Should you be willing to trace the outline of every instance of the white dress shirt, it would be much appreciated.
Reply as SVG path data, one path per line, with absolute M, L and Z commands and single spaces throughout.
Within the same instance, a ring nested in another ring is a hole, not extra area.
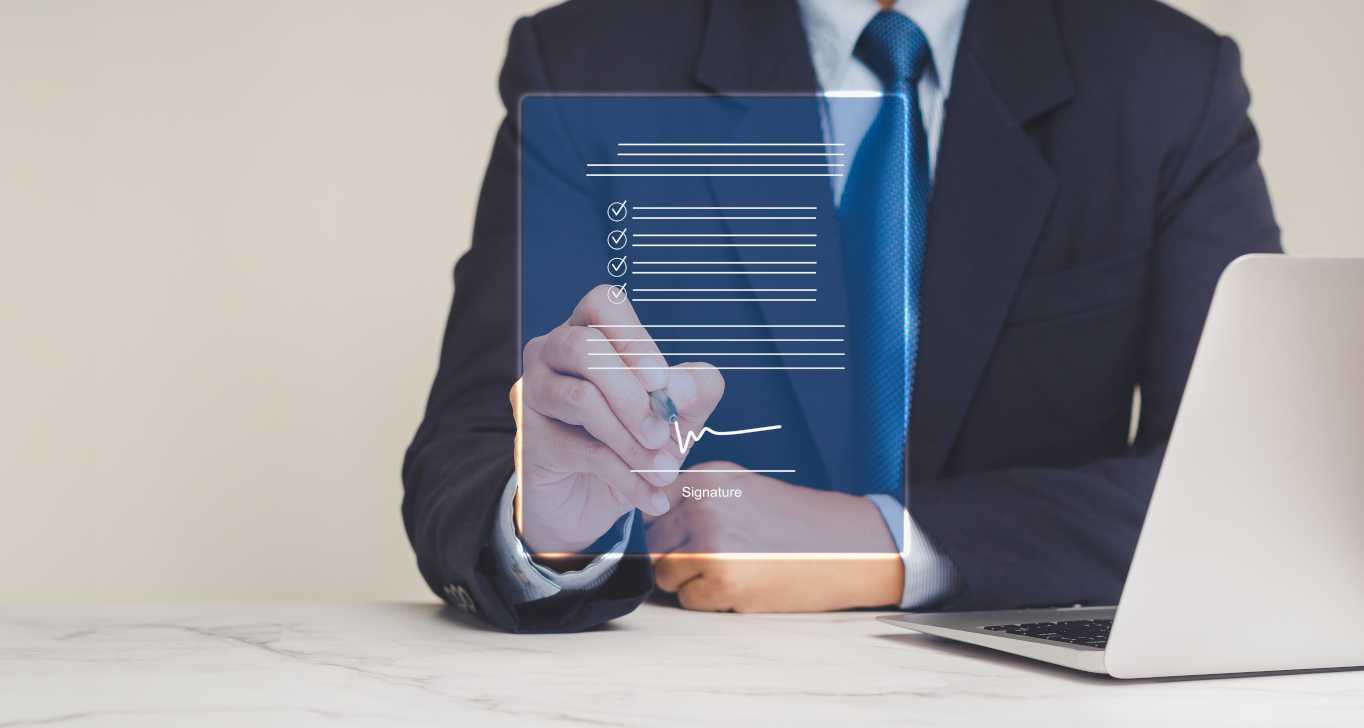
M 876 0 L 797 0 L 821 91 L 831 93 L 884 90 L 881 80 L 853 54 L 862 30 L 881 8 Z M 635 525 L 633 516 L 626 521 L 624 533 L 617 545 L 578 572 L 560 573 L 534 563 L 515 531 L 511 506 L 517 482 L 514 475 L 507 484 L 494 534 L 501 587 L 513 601 L 524 602 L 549 597 L 563 590 L 589 590 L 597 588 L 613 574 Z M 933 57 L 917 88 L 928 143 L 930 175 L 935 173 L 944 113 L 968 0 L 898 0 L 896 10 L 910 16 L 925 34 Z M 908 609 L 928 607 L 954 591 L 959 580 L 954 566 L 919 529 L 906 509 L 890 495 L 867 496 L 879 509 L 904 564 L 905 576 L 900 608 Z M 844 143 L 848 159 L 854 159 L 861 142 L 877 111 L 871 104 L 833 104 L 824 104 L 824 132 L 827 139 Z M 841 199 L 843 178 L 833 177 L 835 202 Z

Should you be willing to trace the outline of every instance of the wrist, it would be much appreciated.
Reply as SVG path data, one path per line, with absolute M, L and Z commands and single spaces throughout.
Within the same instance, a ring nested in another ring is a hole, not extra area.
M 904 565 L 898 554 L 875 554 L 856 559 L 856 566 L 852 569 L 857 590 L 854 595 L 854 607 L 879 608 L 898 606 L 901 601 L 904 583 Z
M 590 562 L 590 558 L 585 558 L 580 552 L 592 542 L 586 541 L 576 542 L 562 537 L 549 527 L 538 523 L 536 527 L 527 528 L 522 490 L 523 485 L 519 478 L 512 501 L 513 513 L 513 523 L 516 534 L 525 546 L 532 561 L 559 571 L 572 570 L 578 562 Z
M 871 608 L 892 607 L 900 604 L 904 588 L 904 564 L 895 542 L 878 507 L 866 497 L 843 494 L 837 494 L 847 509 L 845 536 L 846 558 L 832 561 L 833 570 L 827 583 L 847 585 L 842 608 Z

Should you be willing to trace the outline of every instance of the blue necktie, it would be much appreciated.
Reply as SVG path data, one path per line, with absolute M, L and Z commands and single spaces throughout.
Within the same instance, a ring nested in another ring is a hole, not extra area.
M 880 109 L 858 149 L 845 184 L 839 212 L 847 266 L 856 420 L 857 483 L 849 491 L 900 494 L 905 472 L 905 455 L 919 327 L 919 290 L 924 252 L 930 184 L 926 140 L 916 86 L 931 57 L 926 37 L 912 19 L 895 11 L 881 11 L 869 22 L 858 41 L 854 54 L 882 79 L 885 92 Z

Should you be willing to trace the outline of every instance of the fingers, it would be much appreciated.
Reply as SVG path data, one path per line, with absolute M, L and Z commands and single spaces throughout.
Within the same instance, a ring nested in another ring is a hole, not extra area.
M 636 473 L 609 447 L 583 430 L 552 419 L 532 410 L 525 411 L 527 438 L 526 448 L 532 463 L 549 471 L 565 474 L 591 474 L 608 485 L 622 503 L 654 516 L 665 514 L 671 508 L 666 495 L 652 486 Z
M 683 441 L 681 449 L 687 449 L 686 432 L 699 432 L 718 404 L 725 390 L 725 382 L 722 374 L 712 365 L 699 362 L 688 362 L 672 367 L 669 371 L 667 390 L 678 410 L 678 428 L 672 433 L 675 437 L 680 433 Z
M 674 554 L 659 559 L 655 564 L 655 581 L 660 588 L 677 594 L 680 605 L 687 609 L 702 611 L 733 611 L 741 598 L 740 577 L 735 574 L 730 564 L 723 559 L 708 555 L 684 554 Z
M 589 327 L 600 326 L 598 330 L 627 364 L 635 369 L 627 370 L 633 375 L 647 391 L 655 391 L 667 385 L 667 364 L 653 339 L 643 327 L 630 302 L 612 303 L 609 296 L 610 285 L 603 284 L 593 289 L 579 302 L 567 324 L 571 326 Z
M 654 563 L 655 581 L 657 586 L 665 591 L 676 593 L 686 584 L 692 580 L 701 578 L 706 564 L 712 557 L 706 554 L 674 553 L 657 558 Z
M 668 426 L 650 410 L 649 393 L 639 379 L 619 369 L 626 365 L 616 351 L 602 342 L 604 337 L 594 330 L 580 326 L 560 326 L 528 347 L 532 356 L 526 366 L 531 370 L 539 361 L 555 372 L 591 382 L 619 421 L 623 424 L 640 444 L 651 450 L 662 448 L 669 439 Z M 570 424 L 584 424 L 576 421 L 577 407 L 582 404 L 573 395 L 577 394 L 569 384 L 566 391 L 538 390 L 532 392 L 532 404 L 540 411 Z M 541 407 L 540 396 L 548 397 L 544 406 L 556 409 L 549 411 Z
M 527 375 L 528 401 L 533 403 L 530 409 L 550 418 L 566 424 L 580 426 L 606 446 L 633 469 L 653 471 L 644 474 L 656 485 L 667 485 L 676 479 L 681 458 L 672 454 L 668 448 L 653 450 L 641 445 L 635 435 L 627 430 L 598 388 L 588 381 L 555 373 L 537 363 L 528 363 L 531 368 Z
M 654 564 L 656 584 L 662 589 L 676 594 L 683 608 L 701 611 L 733 611 L 740 602 L 742 577 L 725 557 L 711 554 L 679 554 L 675 553 L 658 558 Z

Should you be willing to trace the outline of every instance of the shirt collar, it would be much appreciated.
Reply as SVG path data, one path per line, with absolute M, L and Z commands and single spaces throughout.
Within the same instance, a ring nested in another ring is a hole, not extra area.
M 851 90 L 841 88 L 857 42 L 864 28 L 880 9 L 877 0 L 799 0 L 799 6 L 811 48 L 814 67 L 827 71 L 828 78 L 819 78 L 823 90 Z M 932 53 L 934 73 L 944 97 L 948 95 L 967 6 L 970 0 L 898 0 L 894 9 L 907 15 L 923 30 Z

